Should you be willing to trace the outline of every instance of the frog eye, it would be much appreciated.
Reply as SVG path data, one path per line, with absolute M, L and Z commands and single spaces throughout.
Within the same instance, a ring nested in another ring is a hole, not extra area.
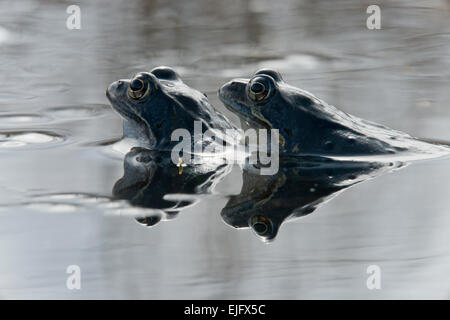
M 147 79 L 145 79 L 141 77 L 135 77 L 130 81 L 128 93 L 131 99 L 140 99 L 145 95 L 151 91 L 150 86 Z
M 250 227 L 252 228 L 257 235 L 262 236 L 266 236 L 271 233 L 272 233 L 273 227 L 271 220 L 264 216 L 260 215 L 256 215 L 251 218 L 249 222 Z
M 273 84 L 271 80 L 264 76 L 257 76 L 252 79 L 249 83 L 248 88 L 248 95 L 250 99 L 256 102 L 259 102 L 267 98 L 272 94 L 274 85 Z

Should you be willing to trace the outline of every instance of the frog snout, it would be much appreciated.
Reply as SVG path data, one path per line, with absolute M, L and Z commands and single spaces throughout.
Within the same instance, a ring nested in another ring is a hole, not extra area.
M 246 85 L 247 81 L 244 80 L 246 79 L 234 79 L 224 84 L 219 90 L 219 96 L 222 97 L 229 97 L 238 98 L 242 96 L 245 92 Z
M 109 99 L 116 97 L 122 94 L 123 94 L 124 89 L 126 89 L 126 81 L 124 80 L 119 80 L 114 82 L 109 85 L 106 91 L 106 94 Z

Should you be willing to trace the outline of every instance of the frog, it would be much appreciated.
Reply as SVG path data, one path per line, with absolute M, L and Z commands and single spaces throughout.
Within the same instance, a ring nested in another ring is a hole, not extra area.
M 311 93 L 293 86 L 284 81 L 280 73 L 275 70 L 266 68 L 258 71 L 250 78 L 236 78 L 224 84 L 218 91 L 219 98 L 226 107 L 240 118 L 242 127 L 255 129 L 278 130 L 279 142 L 279 153 L 286 156 L 307 155 L 340 157 L 369 156 L 390 156 L 409 153 L 426 155 L 449 154 L 450 149 L 446 146 L 425 142 L 400 131 L 391 129 L 383 125 L 351 115 L 329 104 L 315 96 Z
M 193 164 L 185 167 L 182 171 L 172 165 L 171 160 L 164 151 L 152 150 L 141 147 L 132 147 L 123 159 L 123 176 L 113 185 L 112 198 L 116 200 L 124 200 L 133 207 L 139 208 L 135 217 L 138 223 L 146 227 L 152 227 L 161 222 L 175 219 L 181 211 L 198 203 L 200 195 L 205 196 L 211 193 L 216 184 L 224 178 L 231 169 L 231 165 L 224 163 L 215 164 L 203 159 L 199 156 Z
M 379 161 L 373 161 L 337 160 L 320 156 L 308 156 L 283 158 L 277 173 L 273 175 L 262 175 L 250 165 L 246 166 L 242 172 L 243 185 L 239 194 L 231 196 L 220 214 L 223 221 L 228 225 L 237 229 L 250 229 L 258 239 L 265 243 L 270 243 L 275 240 L 282 226 L 286 222 L 295 221 L 313 213 L 324 203 L 330 200 L 348 188 L 386 173 L 404 168 L 407 163 L 400 161 L 389 162 Z
M 148 72 L 139 72 L 130 79 L 120 79 L 110 84 L 106 91 L 106 95 L 113 108 L 123 120 L 123 139 L 130 141 L 133 147 L 143 147 L 151 150 L 170 151 L 178 141 L 171 140 L 171 135 L 176 129 L 183 128 L 193 135 L 196 121 L 201 123 L 202 132 L 209 130 L 220 133 L 228 129 L 236 128 L 225 116 L 212 107 L 208 100 L 207 95 L 185 84 L 179 75 L 173 68 L 166 66 L 159 66 Z

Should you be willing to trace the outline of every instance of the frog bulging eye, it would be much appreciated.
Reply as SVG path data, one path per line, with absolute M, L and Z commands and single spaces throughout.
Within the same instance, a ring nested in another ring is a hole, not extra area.
M 131 83 L 130 84 L 130 89 L 133 91 L 137 91 L 143 88 L 144 86 L 144 82 L 140 79 L 133 79 Z
M 267 77 L 261 76 L 257 76 L 250 81 L 248 87 L 248 95 L 250 99 L 256 102 L 258 102 L 262 101 L 267 98 L 272 94 L 273 90 L 273 83 Z
M 131 99 L 140 99 L 144 96 L 150 91 L 150 87 L 148 81 L 148 80 L 139 77 L 135 77 L 130 81 L 128 93 Z

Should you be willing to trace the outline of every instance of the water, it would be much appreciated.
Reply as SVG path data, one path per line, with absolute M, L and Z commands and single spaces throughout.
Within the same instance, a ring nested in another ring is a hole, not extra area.
M 0 97 L 0 298 L 388 298 L 449 298 L 450 284 L 446 275 L 450 265 L 449 228 L 450 161 L 446 159 L 418 162 L 355 185 L 335 194 L 312 213 L 283 223 L 274 241 L 267 245 L 250 230 L 230 227 L 222 210 L 236 200 L 246 179 L 239 167 L 230 167 L 208 196 L 171 195 L 180 205 L 169 215 L 153 210 L 162 221 L 150 228 L 138 224 L 133 217 L 149 213 L 138 204 L 112 198 L 114 186 L 123 175 L 123 155 L 115 143 L 121 136 L 121 120 L 108 106 L 104 91 L 110 82 L 159 65 L 170 65 L 178 71 L 187 84 L 208 94 L 211 103 L 236 123 L 238 119 L 221 105 L 216 96 L 217 89 L 230 78 L 246 77 L 262 66 L 278 68 L 287 82 L 307 90 L 345 111 L 421 137 L 449 141 L 450 16 L 449 1 L 381 1 L 383 30 L 371 31 L 365 28 L 367 4 L 350 1 L 286 1 L 274 8 L 271 1 L 235 1 L 231 4 L 218 1 L 79 1 L 82 12 L 82 30 L 68 31 L 65 26 L 67 1 L 8 0 L 0 2 L 0 70 L 2 87 Z M 82 290 L 67 290 L 66 267 L 75 264 L 82 269 Z M 382 290 L 367 290 L 368 265 L 378 265 L 382 271 Z M 314 195 L 320 188 L 312 186 L 307 189 Z M 259 180 L 262 192 L 267 184 Z

